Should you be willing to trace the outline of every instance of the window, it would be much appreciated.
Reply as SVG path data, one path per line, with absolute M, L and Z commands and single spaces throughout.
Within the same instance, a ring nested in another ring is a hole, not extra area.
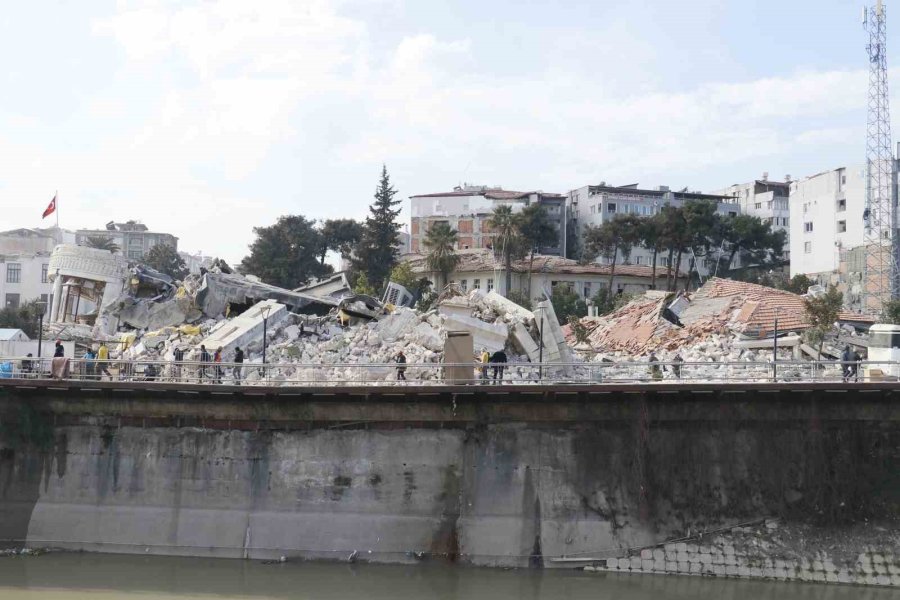
M 590 210 L 591 214 L 595 214 L 596 205 L 591 205 Z
M 611 213 L 615 213 L 616 211 L 616 203 L 607 203 L 607 212 Z
M 641 256 L 637 256 L 635 259 L 637 265 L 642 265 L 643 263 L 644 257 Z
M 480 289 L 480 279 L 474 279 L 473 282 L 473 289 Z
M 49 304 L 48 300 L 49 298 L 48 294 L 40 294 L 40 302 L 44 305 L 45 309 L 45 313 L 48 308 L 49 308 Z
M 847 228 L 845 219 L 837 222 L 837 232 L 840 233 L 846 232 Z
M 846 199 L 842 199 L 837 201 L 837 212 L 844 212 L 846 209 Z
M 804 253 L 808 254 L 811 253 L 811 243 L 812 242 L 808 241 L 804 243 Z
M 486 281 L 486 291 L 491 292 L 494 288 L 494 279 L 489 277 Z
M 465 279 L 461 280 L 459 285 L 460 289 L 463 293 L 467 291 L 467 281 L 468 280 Z
M 143 255 L 142 251 L 138 250 L 129 250 L 128 253 L 128 257 L 132 259 L 140 259 L 144 256 Z
M 735 211 L 729 211 L 728 213 L 729 217 L 735 217 L 737 216 L 737 212 Z
M 592 297 L 591 296 L 591 289 L 592 285 L 591 282 L 585 282 L 583 288 L 583 297 L 587 299 Z
M 42 267 L 41 279 L 41 283 L 48 283 L 48 264 L 43 264 Z
M 5 296 L 5 308 L 18 308 L 20 303 L 20 295 L 16 293 L 7 293 Z
M 757 202 L 756 204 L 755 202 L 755 209 L 760 209 L 762 208 L 762 204 L 761 202 Z
M 21 264 L 15 263 L 7 263 L 6 282 L 9 283 L 20 283 L 21 279 Z
M 789 224 L 789 217 L 783 217 L 782 221 L 784 226 L 788 226 Z
M 813 223 L 811 222 L 807 222 L 805 223 L 804 224 L 804 231 L 808 233 L 813 231 Z

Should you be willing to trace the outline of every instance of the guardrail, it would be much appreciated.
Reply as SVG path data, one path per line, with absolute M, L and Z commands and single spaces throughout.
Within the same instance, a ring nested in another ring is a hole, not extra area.
M 839 361 L 717 362 L 633 362 L 532 363 L 524 362 L 492 363 L 485 365 L 478 363 L 360 363 L 314 364 L 294 363 L 264 364 L 256 362 L 239 364 L 189 361 L 176 363 L 171 361 L 66 359 L 55 363 L 53 358 L 0 357 L 0 378 L 73 380 L 78 381 L 126 381 L 130 382 L 288 386 L 386 385 L 541 384 L 708 382 L 736 383 L 786 381 L 897 381 L 900 370 L 899 362 L 861 361 L 857 363 L 843 363 Z

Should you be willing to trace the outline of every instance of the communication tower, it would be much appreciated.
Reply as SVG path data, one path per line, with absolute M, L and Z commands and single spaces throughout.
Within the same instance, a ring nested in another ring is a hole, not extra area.
M 869 69 L 866 157 L 867 180 L 866 203 L 863 215 L 864 224 L 865 264 L 863 287 L 864 309 L 874 315 L 882 312 L 882 303 L 898 296 L 900 289 L 897 230 L 897 211 L 895 202 L 894 163 L 891 146 L 891 134 L 886 56 L 886 14 L 883 2 L 879 0 L 873 5 L 863 9 L 863 24 L 869 35 L 868 47 Z

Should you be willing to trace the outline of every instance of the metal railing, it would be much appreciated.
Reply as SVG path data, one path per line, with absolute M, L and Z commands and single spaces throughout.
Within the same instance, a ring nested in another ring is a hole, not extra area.
M 436 362 L 422 363 L 295 363 L 263 364 L 256 362 L 238 364 L 188 361 L 176 363 L 171 361 L 72 359 L 54 364 L 52 358 L 0 357 L 0 378 L 196 384 L 270 386 L 409 385 L 583 384 L 711 382 L 732 383 L 766 382 L 897 381 L 900 373 L 900 363 L 869 361 L 843 363 L 839 361 L 715 362 L 633 362 L 530 363 L 526 362 L 449 364 Z

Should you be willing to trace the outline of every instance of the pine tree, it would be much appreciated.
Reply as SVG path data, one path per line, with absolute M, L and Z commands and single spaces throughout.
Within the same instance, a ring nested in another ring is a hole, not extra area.
M 355 270 L 365 275 L 368 282 L 377 290 L 383 289 L 387 279 L 399 256 L 399 236 L 400 224 L 395 220 L 400 212 L 401 200 L 394 200 L 397 191 L 391 186 L 389 176 L 385 165 L 383 165 L 380 181 L 374 195 L 374 201 L 370 206 L 370 214 L 365 221 L 361 240 L 357 248 L 353 266 Z

